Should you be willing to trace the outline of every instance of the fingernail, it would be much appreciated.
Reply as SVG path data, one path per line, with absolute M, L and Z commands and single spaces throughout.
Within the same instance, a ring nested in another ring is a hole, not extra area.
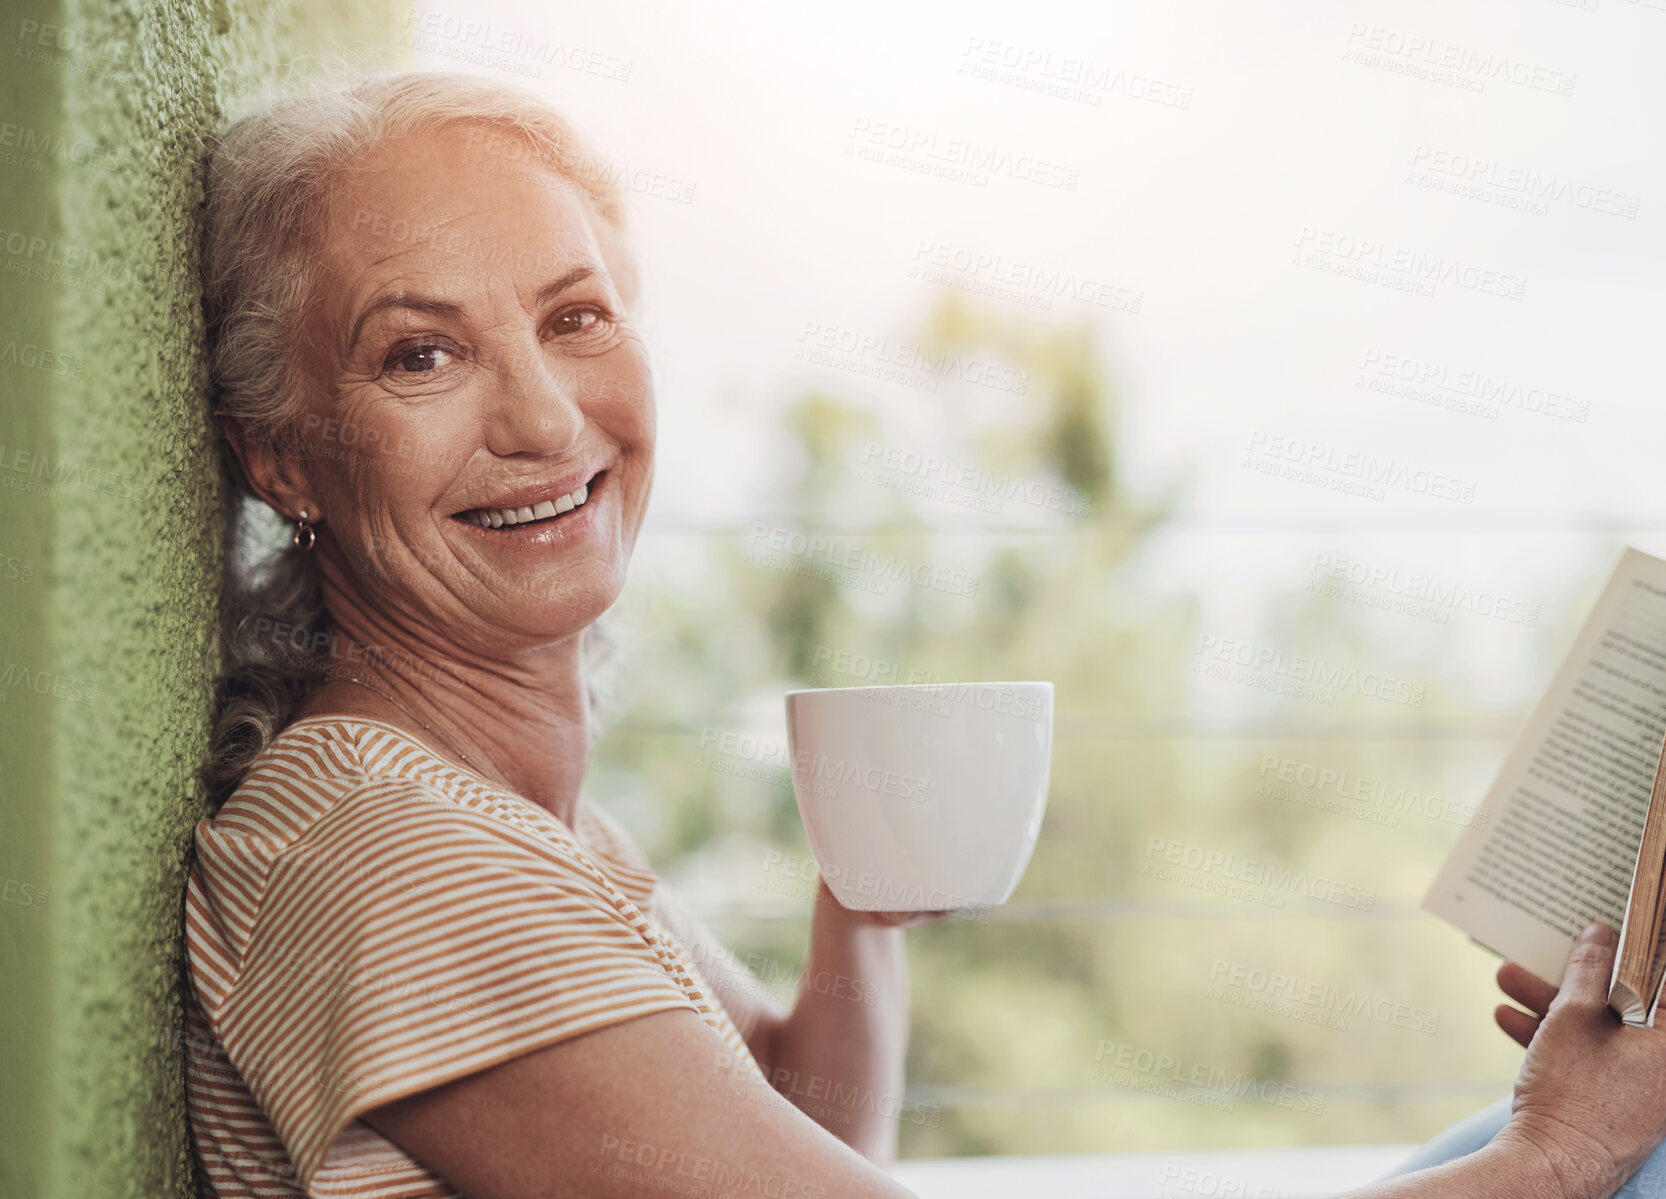
M 1617 932 L 1602 922 L 1592 922 L 1580 934 L 1579 941 L 1593 943 L 1602 943 L 1617 939 Z

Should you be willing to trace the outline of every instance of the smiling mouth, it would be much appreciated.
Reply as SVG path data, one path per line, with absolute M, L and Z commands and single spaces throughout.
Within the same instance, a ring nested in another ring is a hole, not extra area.
M 534 505 L 515 508 L 492 507 L 471 509 L 455 514 L 453 518 L 489 529 L 497 529 L 534 524 L 550 523 L 584 507 L 607 472 L 601 471 L 574 491 L 553 500 L 544 500 Z

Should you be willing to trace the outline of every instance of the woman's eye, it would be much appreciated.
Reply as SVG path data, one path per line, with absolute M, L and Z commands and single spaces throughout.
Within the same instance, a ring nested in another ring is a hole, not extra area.
M 431 372 L 446 364 L 451 352 L 441 345 L 423 344 L 398 348 L 388 358 L 386 368 L 402 373 L 418 373 Z
M 565 311 L 556 315 L 551 323 L 551 329 L 557 336 L 565 336 L 589 331 L 604 319 L 604 314 L 595 308 L 585 307 Z

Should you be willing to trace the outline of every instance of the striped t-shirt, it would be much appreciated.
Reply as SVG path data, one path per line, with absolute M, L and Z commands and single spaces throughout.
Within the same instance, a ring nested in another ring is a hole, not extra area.
M 411 735 L 379 719 L 323 715 L 296 720 L 276 737 L 217 815 L 197 824 L 186 898 L 186 944 L 191 983 L 186 999 L 187 1098 L 193 1138 L 207 1193 L 224 1199 L 294 1195 L 392 1199 L 455 1197 L 455 1190 L 356 1116 L 365 1111 L 588 1031 L 653 1012 L 686 1007 L 698 1011 L 749 1068 L 757 1068 L 743 1038 L 763 1009 L 757 991 L 696 967 L 711 935 L 658 881 L 635 842 L 607 816 L 581 799 L 571 829 L 540 806 L 440 758 Z

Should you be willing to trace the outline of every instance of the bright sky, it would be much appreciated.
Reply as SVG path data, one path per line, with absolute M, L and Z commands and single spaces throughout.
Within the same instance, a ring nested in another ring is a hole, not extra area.
M 760 2 L 603 6 L 473 1 L 415 10 L 416 64 L 514 74 L 557 103 L 627 169 L 664 178 L 633 197 L 662 415 L 661 464 L 651 528 L 746 527 L 770 480 L 771 407 L 818 379 L 889 414 L 901 444 L 927 453 L 950 442 L 961 395 L 938 396 L 796 359 L 807 328 L 901 339 L 946 289 L 910 275 L 924 254 L 1033 265 L 1100 284 L 1103 305 L 1057 297 L 1046 316 L 1096 322 L 1120 393 L 1122 469 L 1140 494 L 1178 493 L 1187 518 L 1145 563 L 1150 588 L 1197 591 L 1210 628 L 1249 636 L 1263 612 L 1302 587 L 1324 552 L 1541 602 L 1548 625 L 1579 617 L 1621 539 L 1666 554 L 1666 424 L 1658 383 L 1666 171 L 1657 133 L 1666 102 L 1666 0 L 1179 2 L 803 6 Z M 1468 652 L 1479 691 L 1519 688 L 1548 670 L 1515 628 L 1478 620 Z M 948 165 L 966 142 L 1013 168 L 981 171 L 982 186 L 860 157 L 891 142 L 911 144 L 917 165 Z M 1516 401 L 1484 415 L 1454 409 L 1474 375 L 1511 386 Z M 1373 497 L 1345 492 L 1352 470 L 1377 468 L 1401 479 Z M 1385 616 L 1384 640 L 1413 643 L 1434 630 Z M 1361 375 L 1390 387 L 1409 376 L 1422 398 L 1369 391 Z M 994 300 L 995 309 L 1032 320 L 1034 307 Z M 1075 177 L 1073 190 L 1015 176 Z M 980 402 L 1023 402 L 982 388 Z M 1318 474 L 1295 478 L 1287 454 Z

